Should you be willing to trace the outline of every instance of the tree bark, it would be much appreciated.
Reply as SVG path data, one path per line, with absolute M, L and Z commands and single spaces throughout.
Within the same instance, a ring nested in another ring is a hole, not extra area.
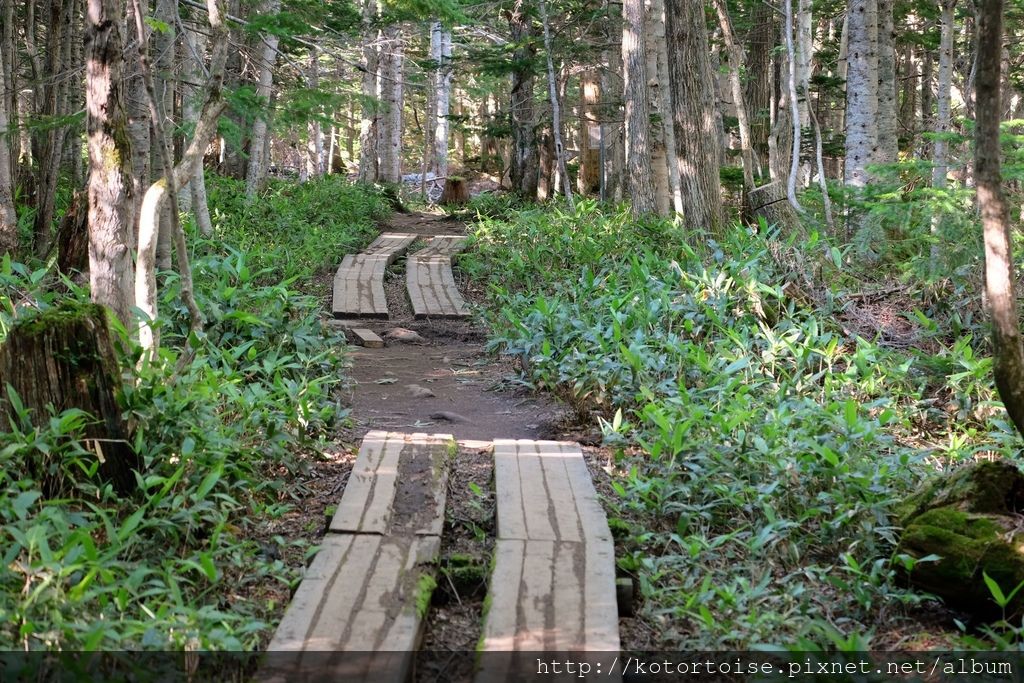
M 527 5 L 524 0 L 517 0 L 508 16 L 512 44 L 514 48 L 512 56 L 512 79 L 510 97 L 510 106 L 512 137 L 512 147 L 510 177 L 513 191 L 524 199 L 531 201 L 537 198 L 539 175 L 537 140 L 537 116 L 534 98 L 534 61 L 536 54 L 532 21 L 526 10 Z
M 86 115 L 90 169 L 88 190 L 89 210 L 89 255 L 91 300 L 111 308 L 123 325 L 130 328 L 132 317 L 132 289 L 133 265 L 129 243 L 129 206 L 131 199 L 132 180 L 128 165 L 131 154 L 125 105 L 123 52 L 124 48 L 122 2 L 118 0 L 88 0 L 85 35 L 86 57 Z
M 377 13 L 377 0 L 364 0 L 362 18 L 363 64 L 361 92 L 363 100 L 359 134 L 360 150 L 357 180 L 363 183 L 377 182 L 379 173 L 378 133 L 380 104 L 379 99 L 380 93 L 378 88 L 379 50 L 377 43 L 379 33 L 374 25 Z
M 875 163 L 882 164 L 896 163 L 898 155 L 898 127 L 896 85 L 895 34 L 893 11 L 894 7 L 894 0 L 878 0 L 878 99 L 877 148 Z
M 1001 39 L 979 40 L 976 82 L 977 118 L 975 160 L 975 175 L 978 205 L 981 211 L 985 246 L 985 271 L 987 302 L 992 324 L 995 382 L 1008 413 L 1019 433 L 1024 436 L 1024 347 L 1017 310 L 1011 229 L 1006 202 L 1001 185 L 1000 106 Z M 991 37 L 1002 36 L 1002 0 L 978 0 L 979 20 L 979 35 Z
M 246 178 L 246 196 L 252 201 L 265 182 L 267 171 L 265 149 L 267 142 L 268 122 L 273 83 L 273 70 L 276 62 L 279 39 L 277 35 L 269 33 L 262 36 L 262 45 L 259 70 L 259 78 L 256 90 L 257 99 L 267 108 L 259 113 L 253 125 L 249 151 L 249 160 Z M 269 14 L 278 12 L 280 8 L 280 0 L 265 0 L 264 11 Z
M 661 81 L 658 54 L 665 51 L 664 0 L 645 0 L 645 16 L 643 45 L 646 56 L 646 91 L 648 99 L 648 135 L 655 207 L 656 214 L 668 217 L 674 209 L 674 194 L 669 172 L 670 160 L 674 155 L 667 146 L 667 130 L 672 128 L 671 107 L 665 108 L 666 101 L 671 102 L 671 90 L 667 81 Z M 663 100 L 663 90 L 668 90 L 668 97 Z M 678 168 L 675 177 L 678 188 Z
M 720 154 L 715 119 L 717 104 L 714 95 L 713 78 L 709 57 L 709 47 L 703 5 L 699 0 L 666 0 L 667 32 L 670 50 L 675 56 L 671 65 L 671 85 L 674 97 L 674 117 L 677 162 L 679 166 L 683 201 L 683 215 L 687 225 L 717 232 L 723 224 L 719 170 Z
M 437 81 L 436 94 L 436 123 L 433 136 L 436 173 L 437 177 L 447 177 L 449 170 L 449 157 L 448 152 L 450 132 L 450 109 L 452 74 L 452 37 L 451 30 L 438 23 L 437 27 L 438 35 L 438 66 L 436 76 Z M 483 144 L 480 156 L 484 155 Z
M 404 97 L 404 42 L 400 25 L 395 24 L 384 28 L 379 66 L 383 109 L 379 124 L 379 153 L 380 157 L 379 178 L 382 182 L 401 183 L 402 163 L 401 165 Z
M 878 78 L 877 69 L 877 14 L 875 0 L 851 0 L 847 16 L 848 32 L 848 49 L 845 160 L 844 177 L 846 185 L 856 197 L 871 181 L 867 166 L 873 162 L 873 153 L 877 143 Z M 847 228 L 850 233 L 863 226 L 859 225 L 861 212 L 851 212 Z
M 159 344 L 159 330 L 151 322 L 158 318 L 156 279 L 156 247 L 159 216 L 170 189 L 181 186 L 187 179 L 197 158 L 201 159 L 206 148 L 216 133 L 218 120 L 226 106 L 222 98 L 228 42 L 228 33 L 222 12 L 216 0 L 206 0 L 212 37 L 210 76 L 205 88 L 206 98 L 191 141 L 171 173 L 150 185 L 142 202 L 137 269 L 135 280 L 135 304 L 147 318 L 139 327 L 139 339 L 145 353 L 143 363 L 154 358 Z M 180 229 L 177 234 L 183 298 L 190 309 L 193 327 L 201 322 L 201 316 L 191 300 L 191 278 L 183 236 Z
M 205 56 L 207 44 L 206 36 L 200 31 L 188 30 L 183 37 L 189 44 L 186 58 L 188 78 L 193 84 L 185 95 L 183 111 L 186 122 L 194 126 L 199 120 L 202 95 L 202 88 L 200 84 L 205 68 Z M 199 234 L 205 237 L 212 237 L 213 227 L 208 204 L 203 157 L 199 156 L 193 164 L 189 184 L 192 200 L 192 209 Z
M 806 100 L 801 104 L 797 86 L 798 80 L 802 81 L 803 76 L 798 74 L 804 67 L 798 58 L 799 53 L 794 46 L 792 0 L 784 0 L 785 15 L 784 24 L 785 42 L 789 61 L 788 80 L 788 94 L 792 107 L 792 139 L 790 163 L 790 168 L 787 180 L 787 198 L 792 207 L 799 213 L 804 212 L 796 196 L 797 179 L 800 163 L 802 120 L 809 111 Z M 809 71 L 809 58 L 806 66 Z
M 0 255 L 9 254 L 14 258 L 19 239 L 17 219 L 14 202 L 14 179 L 12 171 L 12 144 L 14 140 L 8 114 L 7 80 L 11 71 L 7 67 L 8 58 L 0 50 Z
M 713 0 L 729 59 L 729 80 L 737 114 L 743 170 L 744 190 L 748 194 L 754 187 L 754 157 L 751 132 L 741 75 L 744 65 L 743 52 L 735 37 L 725 0 Z
M 110 483 L 119 494 L 126 495 L 136 488 L 135 472 L 143 466 L 142 460 L 133 449 L 130 431 L 123 419 L 117 396 L 122 390 L 121 373 L 108 327 L 105 308 L 97 305 L 69 304 L 19 321 L 12 329 L 0 349 L 0 387 L 5 387 L 0 400 L 5 423 L 20 421 L 15 405 L 7 391 L 8 386 L 15 391 L 32 425 L 43 427 L 50 419 L 50 408 L 58 412 L 73 409 L 83 410 L 90 417 L 84 428 L 84 444 L 97 457 L 99 478 Z M 45 461 L 28 464 L 49 498 L 71 493 L 62 489 L 59 464 Z
M 580 168 L 578 180 L 578 190 L 583 195 L 591 195 L 600 191 L 601 179 L 601 130 L 604 123 L 600 103 L 601 93 L 599 74 L 594 70 L 587 70 L 581 75 L 580 84 L 581 113 L 580 122 Z
M 552 110 L 552 129 L 556 160 L 566 201 L 571 211 L 575 210 L 572 187 L 567 169 L 561 129 L 561 115 L 557 82 L 551 54 L 552 46 L 546 4 L 545 0 L 539 0 L 543 31 L 550 102 Z
M 644 34 L 645 12 L 643 0 L 623 0 L 623 16 L 622 53 L 624 86 L 626 183 L 632 203 L 633 215 L 642 215 L 656 212 L 657 206 L 654 187 L 652 183 L 652 163 L 649 143 L 650 121 Z

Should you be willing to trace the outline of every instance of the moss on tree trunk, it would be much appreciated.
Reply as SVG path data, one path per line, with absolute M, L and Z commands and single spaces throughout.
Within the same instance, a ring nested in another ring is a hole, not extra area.
M 55 413 L 76 407 L 94 417 L 84 429 L 84 446 L 99 459 L 98 476 L 112 484 L 119 494 L 127 494 L 135 488 L 134 470 L 140 469 L 141 460 L 132 447 L 128 425 L 124 421 L 118 399 L 122 389 L 119 364 L 116 358 L 104 308 L 94 304 L 73 303 L 22 319 L 11 330 L 0 350 L 0 411 L 6 419 L 19 420 L 8 397 L 8 386 L 16 392 L 33 425 L 42 426 L 48 422 L 51 408 Z M 50 471 L 50 462 L 36 462 L 27 464 L 41 481 L 47 495 L 58 495 L 60 482 Z

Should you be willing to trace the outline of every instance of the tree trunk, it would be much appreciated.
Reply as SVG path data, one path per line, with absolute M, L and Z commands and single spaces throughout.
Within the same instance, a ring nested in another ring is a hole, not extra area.
M 623 105 L 621 43 L 623 35 L 621 13 L 609 11 L 609 0 L 604 0 L 604 8 L 609 13 L 607 46 L 603 53 L 602 61 L 609 66 L 602 73 L 601 91 L 604 104 L 602 111 L 602 123 L 600 131 L 600 145 L 604 151 L 601 175 L 603 182 L 602 199 L 620 202 L 624 199 L 625 161 L 624 147 L 625 143 Z
M 527 13 L 525 0 L 517 0 L 508 16 L 512 43 L 515 47 L 512 57 L 512 80 L 510 98 L 510 108 L 512 133 L 511 182 L 513 191 L 524 199 L 531 201 L 537 198 L 538 179 L 537 118 L 534 96 L 533 62 L 536 54 L 532 22 Z
M 894 7 L 894 0 L 878 0 L 878 95 L 877 152 L 873 163 L 884 164 L 896 163 L 898 155 L 898 130 L 896 86 L 895 35 L 893 11 Z
M 132 320 L 132 293 L 133 263 L 129 240 L 129 204 L 132 184 L 128 161 L 131 157 L 125 102 L 123 71 L 124 38 L 121 32 L 124 24 L 121 0 L 88 0 L 85 35 L 86 57 L 86 116 L 90 170 L 88 191 L 89 207 L 89 256 L 90 286 L 92 301 L 111 308 L 123 325 L 129 327 Z
M 873 162 L 873 154 L 877 141 L 878 80 L 877 67 L 877 16 L 875 0 L 851 0 L 848 13 L 848 64 L 847 85 L 845 162 L 844 175 L 845 183 L 855 196 L 869 184 L 870 178 L 867 167 Z M 859 219 L 851 215 L 847 228 L 850 233 L 859 228 Z
M 14 191 L 12 167 L 12 146 L 14 139 L 10 126 L 8 111 L 9 99 L 7 95 L 6 84 L 11 72 L 7 67 L 8 58 L 0 50 L 0 255 L 9 254 L 14 258 L 19 241 L 17 219 L 14 202 Z
M 764 3 L 756 3 L 751 14 L 752 27 L 743 42 L 747 46 L 745 99 L 750 117 L 751 145 L 754 152 L 762 162 L 768 158 L 768 142 L 772 124 L 771 114 L 773 95 L 772 85 L 773 77 L 772 57 L 776 41 L 776 24 L 775 9 Z
M 714 97 L 713 78 L 709 58 L 710 52 L 702 3 L 697 0 L 666 0 L 667 32 L 670 50 L 675 55 L 671 65 L 671 85 L 674 97 L 674 117 L 677 162 L 679 166 L 683 201 L 683 215 L 687 225 L 716 232 L 722 227 L 723 219 L 719 172 L 720 155 L 715 120 L 717 102 Z
M 159 216 L 168 195 L 168 190 L 179 187 L 187 180 L 197 158 L 201 159 L 206 148 L 216 133 L 218 121 L 226 106 L 222 99 L 228 43 L 228 31 L 217 0 L 207 0 L 207 9 L 213 41 L 209 78 L 205 87 L 206 98 L 191 141 L 178 163 L 166 177 L 159 179 L 149 187 L 144 197 L 141 210 L 137 270 L 135 280 L 135 304 L 147 319 L 139 326 L 139 341 L 147 355 L 143 356 L 143 362 L 154 359 L 159 345 L 159 328 L 149 322 L 157 320 L 156 259 L 156 245 Z M 182 297 L 189 308 L 193 329 L 201 323 L 201 316 L 191 297 L 191 280 L 183 234 L 179 229 L 176 235 L 182 281 Z
M 985 246 L 985 272 L 987 301 L 992 323 L 995 383 L 1009 415 L 1020 434 L 1024 436 L 1024 348 L 1017 311 L 1011 229 L 1006 201 L 1001 187 L 1000 106 L 1000 80 L 1001 40 L 992 39 L 979 41 L 976 83 L 977 113 L 975 172 L 978 205 L 981 211 Z M 1002 0 L 978 0 L 980 36 L 1002 36 Z
M 539 0 L 545 49 L 549 94 L 552 111 L 552 122 L 553 140 L 555 148 L 555 158 L 557 163 L 562 186 L 570 212 L 575 210 L 572 188 L 566 165 L 566 161 L 561 129 L 561 117 L 558 88 L 551 52 L 551 44 L 550 31 L 545 0 Z
M 263 186 L 267 173 L 265 149 L 267 142 L 268 122 L 273 83 L 273 70 L 276 62 L 279 37 L 271 32 L 262 36 L 262 47 L 259 66 L 259 78 L 256 90 L 256 96 L 267 109 L 259 113 L 253 125 L 249 151 L 249 161 L 246 179 L 246 195 L 251 201 Z M 269 14 L 277 13 L 280 8 L 280 0 L 266 0 L 263 12 Z
M 307 178 L 319 178 L 323 172 L 323 160 L 324 150 L 322 125 L 319 119 L 313 118 L 307 124 L 307 137 L 305 168 Z M 309 69 L 307 77 L 307 87 L 314 91 L 319 89 L 319 50 L 311 47 L 309 59 Z
M 741 76 L 744 65 L 742 48 L 737 44 L 725 0 L 713 0 L 729 59 L 729 80 L 737 114 L 743 170 L 744 192 L 749 193 L 754 187 L 754 158 L 751 133 Z
M 671 90 L 667 81 L 662 82 L 660 78 L 658 54 L 665 51 L 664 5 L 662 0 L 645 0 L 644 43 L 649 122 L 648 133 L 654 196 L 656 213 L 668 217 L 674 209 L 674 194 L 669 172 L 670 160 L 674 155 L 668 150 L 666 130 L 671 128 L 671 108 L 665 108 L 666 101 L 671 102 Z M 663 99 L 663 90 L 668 90 L 668 97 Z M 678 187 L 678 169 L 676 175 L 676 187 Z
M 655 188 L 652 182 L 652 163 L 649 143 L 650 122 L 644 35 L 645 11 L 643 0 L 623 0 L 623 22 L 622 51 L 624 84 L 625 130 L 626 183 L 632 202 L 633 215 L 641 215 L 655 212 L 657 208 Z
M 448 176 L 449 158 L 448 152 L 450 127 L 450 109 L 452 74 L 452 37 L 451 30 L 438 23 L 437 27 L 438 37 L 438 59 L 436 97 L 436 123 L 434 131 L 434 154 L 437 177 L 444 177 Z M 484 155 L 483 144 L 480 157 Z
M 809 111 L 806 100 L 801 104 L 797 84 L 803 77 L 797 74 L 803 67 L 798 56 L 802 51 L 795 50 L 793 32 L 793 15 L 792 10 L 793 0 L 784 0 L 785 15 L 783 28 L 789 64 L 787 84 L 789 100 L 791 104 L 792 120 L 792 138 L 790 166 L 787 182 L 787 199 L 796 212 L 803 212 L 796 195 L 797 180 L 800 163 L 802 119 Z M 809 59 L 807 67 L 809 70 Z
M 792 231 L 800 228 L 801 224 L 797 214 L 787 199 L 785 184 L 779 180 L 753 189 L 749 194 L 748 199 L 752 216 L 756 219 L 763 218 L 768 226 L 782 226 L 784 234 L 788 234 Z
M 42 428 L 50 419 L 50 407 L 59 412 L 71 409 L 80 409 L 90 416 L 83 430 L 84 444 L 99 461 L 98 472 L 101 479 L 112 484 L 120 495 L 130 494 L 136 487 L 135 471 L 140 470 L 143 463 L 131 446 L 132 439 L 117 398 L 122 389 L 121 373 L 108 327 L 105 308 L 97 305 L 68 304 L 21 320 L 12 328 L 0 350 L 0 387 L 5 387 L 0 402 L 5 421 L 19 422 L 17 411 L 6 390 L 8 386 L 16 392 L 31 424 Z M 28 464 L 49 498 L 67 494 L 60 480 L 61 465 L 44 460 Z
M 169 26 L 169 30 L 149 32 L 147 42 L 152 41 L 152 53 L 147 46 L 144 50 L 144 56 L 156 68 L 149 70 L 154 80 L 152 93 L 156 99 L 157 109 L 155 115 L 150 103 L 149 108 L 152 142 L 151 147 L 153 176 L 157 178 L 165 176 L 169 171 L 168 165 L 173 164 L 173 140 L 165 139 L 164 133 L 174 129 L 173 115 L 174 111 L 173 82 L 170 78 L 174 70 L 174 48 L 177 40 L 174 20 L 177 10 L 177 0 L 155 0 L 154 17 L 160 25 Z M 176 193 L 173 202 L 166 203 L 159 217 L 159 236 L 157 250 L 157 263 L 160 270 L 169 271 L 173 268 L 172 258 L 174 251 L 174 234 L 179 218 Z M 168 156 L 164 147 L 171 144 L 171 152 Z M 149 89 L 143 76 L 143 91 Z M 145 13 L 146 6 L 140 5 Z M 140 70 L 144 70 L 140 60 Z M 176 186 L 176 192 L 182 187 Z M 169 162 L 167 156 L 172 157 Z
M 357 180 L 363 183 L 372 183 L 378 181 L 379 171 L 379 157 L 378 146 L 380 109 L 378 81 L 379 61 L 379 49 L 377 43 L 379 32 L 374 26 L 377 14 L 377 0 L 364 0 L 362 19 L 363 31 L 363 56 L 364 66 L 362 78 L 362 109 L 359 140 L 360 144 L 359 166 Z
M 201 32 L 187 29 L 184 39 L 189 42 L 186 58 L 186 72 L 192 85 L 185 94 L 183 111 L 186 122 L 192 126 L 198 122 L 203 90 L 200 84 L 204 67 L 207 42 L 206 36 Z M 202 155 L 195 160 L 191 173 L 189 184 L 192 200 L 192 209 L 199 233 L 204 237 L 212 237 L 213 227 L 209 209 L 205 181 L 205 171 Z
M 580 84 L 581 111 L 579 136 L 580 140 L 580 167 L 578 179 L 578 190 L 583 195 L 591 195 L 600 191 L 601 179 L 601 130 L 604 123 L 600 104 L 601 94 L 599 75 L 596 70 L 587 70 L 581 75 Z
M 128 214 L 129 222 L 129 242 L 133 249 L 137 246 L 138 220 L 143 196 L 151 181 L 151 121 L 136 50 L 130 50 L 127 63 L 128 86 L 126 92 L 127 101 L 128 133 L 130 139 L 131 161 L 131 175 L 130 202 Z M 135 26 L 133 2 L 127 1 L 127 26 Z
M 401 165 L 403 121 L 404 91 L 403 75 L 404 67 L 404 43 L 400 25 L 395 24 L 384 28 L 379 66 L 383 109 L 379 126 L 380 139 L 379 144 L 380 163 L 379 170 L 379 180 L 395 184 L 401 182 L 402 165 Z

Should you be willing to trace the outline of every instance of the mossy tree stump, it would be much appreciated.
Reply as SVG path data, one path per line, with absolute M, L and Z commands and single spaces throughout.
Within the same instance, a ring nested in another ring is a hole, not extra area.
M 920 492 L 907 500 L 900 512 L 900 522 L 904 529 L 897 551 L 919 560 L 933 555 L 940 559 L 915 562 L 907 576 L 913 585 L 943 598 L 948 604 L 984 618 L 1000 618 L 1004 611 L 996 604 L 984 579 L 985 574 L 998 583 L 1004 595 L 1009 595 L 1024 579 L 1024 526 L 1021 515 L 1024 510 L 1024 472 L 1007 460 L 975 463 L 935 479 Z M 1007 617 L 1024 612 L 1024 590 L 1004 609 Z
M 141 468 L 141 460 L 131 445 L 130 432 L 117 399 L 122 389 L 119 364 L 116 358 L 104 308 L 98 305 L 74 303 L 24 318 L 17 322 L 0 348 L 0 413 L 6 424 L 11 419 L 17 425 L 19 418 L 8 396 L 9 388 L 16 392 L 33 426 L 46 425 L 51 413 L 77 408 L 93 417 L 84 428 L 84 446 L 99 459 L 98 473 L 103 480 L 110 482 L 118 493 L 124 496 L 137 486 L 133 471 Z M 41 481 L 46 495 L 58 495 L 59 478 L 50 473 L 51 463 L 37 462 L 27 464 Z
M 446 179 L 441 196 L 438 203 L 445 206 L 459 206 L 467 204 L 470 199 L 470 193 L 468 184 L 465 178 L 457 176 L 451 176 Z

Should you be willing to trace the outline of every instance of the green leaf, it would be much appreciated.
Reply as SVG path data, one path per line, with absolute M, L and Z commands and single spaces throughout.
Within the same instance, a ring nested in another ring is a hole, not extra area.
M 999 607 L 1004 608 L 1008 603 L 1008 599 L 1006 598 L 997 582 L 993 579 L 983 570 L 983 578 L 993 598 Z
M 19 494 L 12 503 L 13 510 L 19 519 L 23 520 L 27 518 L 29 510 L 36 500 L 40 498 L 42 494 L 38 491 L 26 491 Z

